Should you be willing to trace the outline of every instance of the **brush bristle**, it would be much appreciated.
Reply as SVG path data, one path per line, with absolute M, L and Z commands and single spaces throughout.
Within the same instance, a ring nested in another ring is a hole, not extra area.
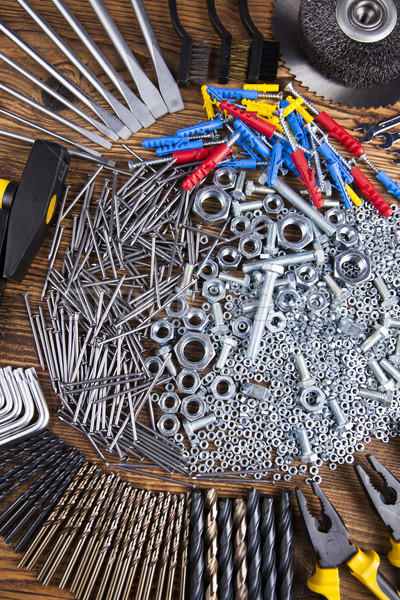
M 246 80 L 248 68 L 251 43 L 250 41 L 232 41 L 231 52 L 231 60 L 230 64 L 229 77 L 236 80 L 242 81 Z
M 189 83 L 194 84 L 201 85 L 205 83 L 208 77 L 209 72 L 210 52 L 210 46 L 208 42 L 193 43 L 190 65 Z
M 399 17 L 393 31 L 382 40 L 365 43 L 355 40 L 346 35 L 338 24 L 336 17 L 337 0 L 326 0 L 319 2 L 312 0 L 302 0 L 300 7 L 297 26 L 299 44 L 310 64 L 328 78 L 341 83 L 349 87 L 365 88 L 388 83 L 400 75 L 400 21 Z M 400 15 L 400 0 L 393 0 L 397 10 L 397 14 Z
M 280 46 L 278 42 L 264 40 L 262 52 L 261 63 L 260 68 L 259 79 L 265 81 L 275 81 L 277 77 L 278 65 L 279 60 L 280 56 Z

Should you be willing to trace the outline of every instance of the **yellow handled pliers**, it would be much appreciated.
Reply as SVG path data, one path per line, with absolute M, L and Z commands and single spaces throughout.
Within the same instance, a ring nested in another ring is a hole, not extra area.
M 308 509 L 306 500 L 300 489 L 296 488 L 296 494 L 302 520 L 308 538 L 318 558 L 318 563 L 315 574 L 308 579 L 308 587 L 327 600 L 340 600 L 340 585 L 338 571 L 340 565 L 346 563 L 350 568 L 352 574 L 380 600 L 399 600 L 400 596 L 398 591 L 382 574 L 379 570 L 380 558 L 374 550 L 363 551 L 355 546 L 350 542 L 347 530 L 339 514 L 317 484 L 311 483 L 312 489 L 320 502 L 323 528 L 317 519 L 312 516 Z

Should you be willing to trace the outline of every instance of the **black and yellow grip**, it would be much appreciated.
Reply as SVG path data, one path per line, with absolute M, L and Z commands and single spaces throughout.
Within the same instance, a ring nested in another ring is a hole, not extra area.
M 352 574 L 380 600 L 399 600 L 400 594 L 396 588 L 383 576 L 379 570 L 380 559 L 377 553 L 373 550 L 363 551 L 357 548 L 357 552 L 347 563 L 351 570 Z
M 312 591 L 318 594 L 322 598 L 329 600 L 340 600 L 340 586 L 339 573 L 337 568 L 321 568 L 317 562 L 315 573 L 307 579 L 308 588 Z
M 390 562 L 393 566 L 400 568 L 400 542 L 396 542 L 391 536 L 390 541 L 392 546 L 392 550 L 387 555 Z

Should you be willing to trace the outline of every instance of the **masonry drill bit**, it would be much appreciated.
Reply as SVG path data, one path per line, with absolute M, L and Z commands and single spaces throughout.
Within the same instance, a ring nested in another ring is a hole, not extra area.
M 260 495 L 257 489 L 251 488 L 247 494 L 247 505 L 246 509 L 247 527 L 247 535 L 248 545 L 247 549 L 248 563 L 248 588 L 249 600 L 261 600 L 262 596 L 261 562 L 261 548 L 260 525 Z
M 246 504 L 244 500 L 238 497 L 234 502 L 233 522 L 235 531 L 234 538 L 234 558 L 235 580 L 235 600 L 248 600 L 247 572 L 247 547 L 246 538 L 247 534 L 246 511 Z
M 218 562 L 217 558 L 218 546 L 218 531 L 217 518 L 218 514 L 217 503 L 217 494 L 216 489 L 212 488 L 206 492 L 205 503 L 206 518 L 205 527 L 205 546 L 206 550 L 205 571 L 206 588 L 204 597 L 208 600 L 217 600 L 218 582 Z
M 180 585 L 179 596 L 180 600 L 185 600 L 186 594 L 186 584 L 189 561 L 189 547 L 190 525 L 190 520 L 192 499 L 192 495 L 187 495 L 186 504 L 182 523 L 181 556 L 181 562 Z M 172 568 L 169 577 L 169 582 L 166 589 L 171 590 L 168 599 L 169 600 L 172 594 L 173 578 L 171 575 Z
M 292 596 L 293 578 L 294 575 L 293 570 L 292 545 L 293 532 L 291 500 L 291 491 L 285 488 L 280 491 L 279 522 L 277 531 L 278 551 L 278 573 L 279 595 L 279 600 L 291 600 Z
M 112 497 L 117 486 L 120 480 L 113 472 L 106 479 L 101 489 L 94 505 L 82 531 L 80 533 L 78 541 L 66 567 L 62 578 L 59 585 L 60 588 L 65 588 L 68 580 L 72 572 L 79 557 L 80 553 L 93 529 L 93 528 L 101 510 L 104 509 L 105 502 L 107 497 Z
M 204 494 L 199 490 L 194 490 L 192 496 L 190 523 L 190 556 L 189 560 L 190 564 L 191 580 L 191 600 L 203 600 L 204 592 Z
M 277 580 L 276 555 L 275 544 L 275 527 L 274 506 L 273 497 L 270 495 L 265 495 L 262 500 L 261 534 L 262 546 L 262 567 L 261 571 L 263 588 L 263 600 L 277 600 L 277 594 L 276 590 Z
M 218 522 L 218 530 L 219 534 L 218 553 L 219 596 L 220 600 L 233 600 L 233 520 L 232 515 L 233 507 L 231 499 L 223 499 L 219 501 Z
M 65 494 L 60 499 L 58 503 L 25 553 L 18 566 L 22 568 L 32 569 L 44 550 L 47 544 L 64 519 L 86 485 L 88 481 L 95 471 L 96 467 L 89 463 L 85 463 L 69 486 Z
M 180 517 L 176 516 L 180 506 L 183 514 L 184 499 L 184 495 L 180 494 L 178 503 L 178 496 L 174 495 L 172 498 L 170 510 L 168 516 L 160 559 L 159 563 L 160 565 L 159 575 L 157 584 L 156 595 L 156 600 L 162 600 L 166 597 L 163 593 L 164 584 L 170 555 L 172 560 L 174 535 L 176 520 Z M 178 538 L 178 547 L 179 545 L 179 536 Z
M 150 539 L 154 536 L 160 517 L 164 501 L 164 494 L 160 493 L 159 495 L 154 497 L 154 503 L 149 501 L 149 506 L 150 512 L 146 514 L 142 524 L 142 528 L 139 532 L 136 545 L 128 549 L 128 570 L 126 578 L 124 582 L 124 586 L 121 598 L 123 600 L 128 600 L 135 576 L 143 552 L 147 550 L 148 545 L 145 541 Z

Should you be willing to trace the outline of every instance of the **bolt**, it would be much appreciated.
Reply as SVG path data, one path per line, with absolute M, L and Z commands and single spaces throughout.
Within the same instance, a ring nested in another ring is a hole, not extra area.
M 297 264 L 304 264 L 315 260 L 319 265 L 321 260 L 321 249 L 324 256 L 322 247 L 317 249 L 317 251 L 306 251 L 264 260 L 253 261 L 250 263 L 243 263 L 242 269 L 245 274 L 253 271 L 267 268 L 271 265 L 287 266 Z
M 265 256 L 267 258 L 274 255 L 278 252 L 278 248 L 276 247 L 277 231 L 277 225 L 275 222 L 271 222 L 268 226 L 268 230 L 266 244 L 263 249 L 263 253 Z
M 394 381 L 388 378 L 376 359 L 371 359 L 368 363 L 368 365 L 372 371 L 379 384 L 379 389 L 382 391 L 394 390 Z
M 178 373 L 177 368 L 173 361 L 172 356 L 172 345 L 166 345 L 156 350 L 156 355 L 160 357 L 164 361 L 165 367 L 172 377 L 176 377 Z
M 390 405 L 394 394 L 393 390 L 389 390 L 385 392 L 381 392 L 377 390 L 372 390 L 365 388 L 360 387 L 358 391 L 360 397 L 378 401 L 382 404 L 386 405 Z
M 353 427 L 353 423 L 347 419 L 340 406 L 336 399 L 332 399 L 327 402 L 337 424 L 336 427 L 336 431 L 343 433 L 347 431 Z
M 381 276 L 377 276 L 373 282 L 378 291 L 382 298 L 381 306 L 385 309 L 390 309 L 394 305 L 398 303 L 398 298 L 396 295 L 392 295 L 387 287 L 385 282 Z
M 396 387 L 400 387 L 400 370 L 395 367 L 390 361 L 385 358 L 380 361 L 380 365 L 392 379 L 394 379 L 397 383 Z
M 299 372 L 300 380 L 298 384 L 298 389 L 304 389 L 309 387 L 315 385 L 316 381 L 314 377 L 311 376 L 306 363 L 304 356 L 301 354 L 294 354 L 294 358 L 298 372 Z
M 255 201 L 243 202 L 233 201 L 231 205 L 234 216 L 236 217 L 240 216 L 242 212 L 245 212 L 259 210 L 263 208 L 263 201 Z
M 260 401 L 265 401 L 269 399 L 270 395 L 270 391 L 266 388 L 260 385 L 248 382 L 243 385 L 242 390 L 243 394 L 252 398 L 256 399 Z
M 261 195 L 272 194 L 276 193 L 274 189 L 266 186 L 260 185 L 258 185 L 254 182 L 250 180 L 246 182 L 245 189 L 245 194 L 246 196 L 250 196 L 253 194 L 259 194 Z
M 283 288 L 296 289 L 296 281 L 295 276 L 293 272 L 288 272 L 285 278 L 279 279 L 277 281 L 275 287 L 278 288 Z
M 245 194 L 243 191 L 244 185 L 245 187 L 246 175 L 246 171 L 243 170 L 238 174 L 235 185 L 234 189 L 230 192 L 231 198 L 232 196 L 233 201 L 237 202 L 244 201 L 245 199 Z
M 277 277 L 282 274 L 284 270 L 282 266 L 275 264 L 270 264 L 265 267 L 265 277 L 260 295 L 259 303 L 255 317 L 254 316 L 253 326 L 246 354 L 246 358 L 252 360 L 256 358 L 264 331 L 267 316 L 270 309 L 271 302 L 275 284 Z
M 389 361 L 395 364 L 400 364 L 400 333 L 397 338 L 396 346 L 394 354 L 389 356 Z
M 381 325 L 375 325 L 375 331 L 360 345 L 360 350 L 365 353 L 369 350 L 382 339 L 389 335 L 388 329 Z
M 191 421 L 184 419 L 182 423 L 186 433 L 189 438 L 199 429 L 204 428 L 209 425 L 217 421 L 217 417 L 213 414 L 210 414 L 195 420 Z
M 188 285 L 192 282 L 193 277 L 193 273 L 195 265 L 188 263 L 184 266 L 184 269 L 182 277 L 175 288 L 176 293 L 186 289 Z
M 211 330 L 213 334 L 225 334 L 229 332 L 229 327 L 224 322 L 222 306 L 220 303 L 216 302 L 212 304 L 212 311 L 214 319 L 215 324 Z
M 302 427 L 298 427 L 295 429 L 295 433 L 300 449 L 300 460 L 306 463 L 312 463 L 316 461 L 318 457 L 317 453 L 313 451 L 308 436 L 306 429 Z
M 229 273 L 220 273 L 218 277 L 221 281 L 229 283 L 232 283 L 246 288 L 249 287 L 250 283 L 250 276 L 246 275 L 242 278 L 233 275 Z
M 331 275 L 325 274 L 323 278 L 331 292 L 335 298 L 334 302 L 339 303 L 345 301 L 350 296 L 350 292 L 346 289 L 339 286 Z
M 219 356 L 215 366 L 218 369 L 222 369 L 225 365 L 230 353 L 232 349 L 236 347 L 238 343 L 236 339 L 228 336 L 225 336 L 223 340 L 223 345 Z
M 389 313 L 384 313 L 382 323 L 384 327 L 388 329 L 393 328 L 400 328 L 400 319 L 392 318 Z

